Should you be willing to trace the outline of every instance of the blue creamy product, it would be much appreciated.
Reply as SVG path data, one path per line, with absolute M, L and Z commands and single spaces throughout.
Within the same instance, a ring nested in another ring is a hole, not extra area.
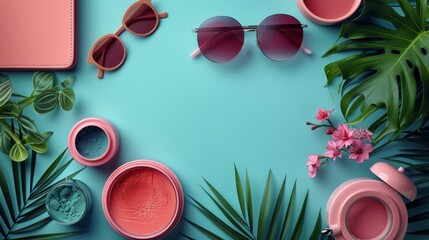
M 96 159 L 102 156 L 106 152 L 108 144 L 108 139 L 107 135 L 101 128 L 94 126 L 89 126 L 82 129 L 77 135 L 75 142 L 77 150 L 80 155 L 88 159 Z

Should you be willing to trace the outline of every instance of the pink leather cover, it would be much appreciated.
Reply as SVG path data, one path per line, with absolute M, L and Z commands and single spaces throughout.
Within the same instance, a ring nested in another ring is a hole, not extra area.
M 0 0 L 0 69 L 22 70 L 43 69 L 51 69 L 55 70 L 72 68 L 75 64 L 76 60 L 76 31 L 77 27 L 76 15 L 76 0 Z

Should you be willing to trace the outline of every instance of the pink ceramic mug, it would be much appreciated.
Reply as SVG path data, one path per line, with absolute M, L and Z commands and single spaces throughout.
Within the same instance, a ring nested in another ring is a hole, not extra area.
M 173 230 L 180 220 L 184 206 L 184 194 L 179 179 L 171 170 L 161 163 L 149 160 L 136 160 L 124 164 L 115 170 L 109 177 L 105 184 L 102 195 L 102 203 L 103 211 L 107 220 L 114 230 L 126 238 L 137 239 L 159 239 L 164 237 Z
M 69 134 L 68 141 L 68 148 L 73 158 L 80 163 L 86 166 L 98 166 L 106 163 L 112 159 L 116 154 L 119 148 L 119 136 L 114 126 L 109 122 L 103 119 L 97 118 L 86 118 L 74 125 Z
M 297 0 L 298 7 L 304 16 L 308 19 L 318 24 L 325 25 L 330 25 L 335 24 L 344 20 L 350 17 L 358 8 L 363 0 Z
M 365 178 L 352 179 L 340 185 L 331 195 L 326 206 L 327 220 L 329 227 L 325 232 L 333 235 L 336 240 L 352 240 L 356 239 L 377 240 L 381 239 L 388 240 L 392 240 L 403 239 L 408 225 L 408 218 L 406 206 L 400 194 L 412 201 L 416 198 L 416 187 L 412 181 L 403 174 L 403 168 L 397 169 L 386 163 L 375 163 L 370 170 L 382 180 L 382 181 Z

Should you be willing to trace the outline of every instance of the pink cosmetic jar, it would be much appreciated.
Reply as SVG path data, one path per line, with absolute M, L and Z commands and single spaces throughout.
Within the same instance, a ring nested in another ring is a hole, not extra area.
M 396 169 L 388 163 L 379 162 L 373 165 L 370 169 L 375 175 L 379 177 L 382 181 L 364 178 L 352 179 L 340 185 L 332 194 L 329 199 L 326 207 L 327 217 L 327 222 L 329 226 L 328 235 L 333 235 L 336 240 L 352 240 L 356 239 L 375 240 L 394 240 L 403 239 L 408 225 L 408 218 L 406 206 L 400 194 L 412 201 L 416 198 L 416 187 L 412 181 L 403 174 L 404 168 Z
M 74 125 L 69 134 L 68 141 L 68 146 L 70 153 L 75 160 L 86 166 L 99 166 L 108 162 L 115 156 L 119 148 L 119 136 L 114 126 L 106 120 L 98 118 L 86 118 Z
M 297 0 L 298 7 L 304 16 L 308 19 L 318 24 L 325 25 L 330 25 L 338 23 L 350 17 L 358 8 L 363 0 Z
M 184 206 L 184 193 L 178 178 L 171 170 L 161 163 L 149 160 L 136 160 L 127 163 L 119 167 L 110 175 L 105 184 L 102 195 L 102 206 L 106 219 L 113 229 L 126 238 L 135 239 L 159 239 L 165 237 L 173 230 L 180 220 Z

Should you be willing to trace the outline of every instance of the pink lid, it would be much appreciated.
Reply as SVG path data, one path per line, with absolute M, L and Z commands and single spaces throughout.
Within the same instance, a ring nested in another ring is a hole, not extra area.
M 378 162 L 373 165 L 370 169 L 373 173 L 390 186 L 397 191 L 407 198 L 412 201 L 415 200 L 417 192 L 415 184 L 403 173 L 405 171 L 401 166 L 398 170 L 391 165 L 387 163 L 382 162 Z

